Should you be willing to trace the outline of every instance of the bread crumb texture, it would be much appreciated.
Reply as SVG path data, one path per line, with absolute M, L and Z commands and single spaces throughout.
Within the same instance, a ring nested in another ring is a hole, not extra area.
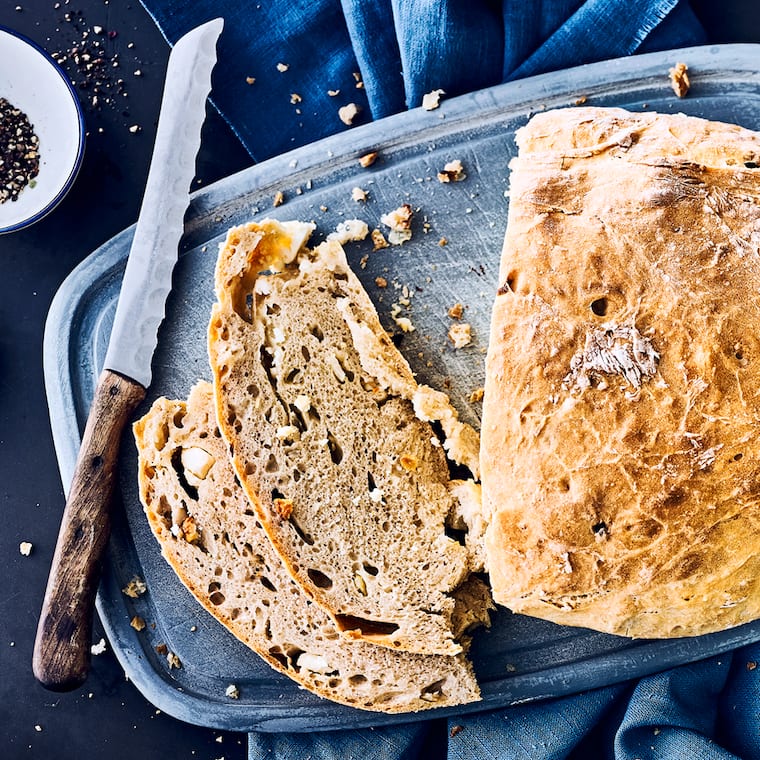
M 517 612 L 634 637 L 670 637 L 704 634 L 760 617 L 760 483 L 758 479 L 760 392 L 760 135 L 742 128 L 681 115 L 634 114 L 618 109 L 579 108 L 538 114 L 517 135 L 519 153 L 511 165 L 509 217 L 488 351 L 482 429 L 483 507 L 488 526 L 486 541 L 487 561 L 496 600 Z

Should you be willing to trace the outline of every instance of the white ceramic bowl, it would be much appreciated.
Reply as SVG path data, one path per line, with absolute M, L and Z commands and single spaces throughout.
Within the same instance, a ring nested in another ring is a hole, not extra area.
M 80 105 L 73 87 L 63 72 L 48 54 L 31 41 L 6 28 L 0 27 L 0 98 L 4 98 L 27 115 L 39 140 L 40 164 L 34 187 L 26 186 L 16 201 L 7 200 L 0 204 L 0 233 L 10 232 L 33 224 L 52 210 L 62 199 L 73 183 L 82 162 L 85 141 L 84 120 Z

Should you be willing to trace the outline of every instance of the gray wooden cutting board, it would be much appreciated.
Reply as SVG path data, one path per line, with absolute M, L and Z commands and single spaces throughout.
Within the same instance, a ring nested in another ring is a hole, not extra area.
M 410 112 L 343 133 L 248 169 L 194 195 L 154 363 L 154 378 L 146 405 L 160 395 L 183 398 L 199 377 L 209 379 L 205 343 L 217 246 L 230 226 L 263 216 L 316 221 L 318 241 L 346 219 L 359 218 L 382 230 L 381 215 L 407 202 L 414 210 L 411 241 L 374 252 L 370 240 L 346 245 L 350 261 L 420 381 L 447 391 L 464 419 L 478 427 L 481 404 L 468 399 L 483 384 L 485 352 L 507 210 L 508 162 L 515 152 L 514 133 L 537 110 L 586 103 L 692 114 L 760 129 L 760 48 L 737 45 L 699 48 L 627 58 L 529 79 L 443 102 L 439 110 Z M 495 615 L 491 630 L 477 633 L 471 654 L 483 691 L 483 702 L 460 709 L 393 717 L 359 711 L 321 700 L 272 671 L 200 608 L 162 560 L 137 500 L 135 448 L 130 435 L 123 442 L 121 492 L 124 509 L 117 514 L 97 606 L 112 645 L 131 680 L 159 708 L 189 722 L 230 730 L 301 731 L 379 725 L 481 710 L 613 683 L 720 652 L 760 639 L 760 623 L 705 637 L 655 642 L 630 640 L 513 615 L 502 609 Z M 132 233 L 129 228 L 93 253 L 64 283 L 51 308 L 45 339 L 45 373 L 53 430 L 63 482 L 70 482 L 83 424 L 106 347 L 121 276 Z M 460 302 L 474 337 L 470 345 L 456 350 L 446 336 L 452 321 L 447 310 Z M 666 71 L 679 59 L 689 64 L 693 89 L 685 100 L 674 97 Z M 446 162 L 461 160 L 467 178 L 443 184 L 436 179 Z M 148 593 L 134 600 L 120 591 L 135 574 L 147 580 Z M 182 668 L 169 670 L 166 658 L 154 649 L 161 643 L 180 657 Z M 373 166 L 363 169 L 356 159 L 373 150 L 380 155 Z M 150 624 L 139 634 L 128 623 L 137 613 Z M 402 332 L 392 314 L 410 318 L 414 331 Z M 237 684 L 241 698 L 233 701 L 224 695 L 228 684 Z M 366 203 L 351 198 L 354 186 L 367 191 Z M 283 205 L 272 206 L 277 192 L 283 193 Z

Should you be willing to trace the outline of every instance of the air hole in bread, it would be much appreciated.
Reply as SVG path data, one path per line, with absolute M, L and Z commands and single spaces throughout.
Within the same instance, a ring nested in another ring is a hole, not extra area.
M 519 271 L 513 270 L 508 275 L 503 285 L 499 287 L 498 294 L 501 295 L 508 293 L 516 293 L 519 285 Z
M 738 453 L 733 456 L 733 460 L 736 461 L 740 461 L 743 457 L 743 453 Z
M 173 423 L 177 428 L 182 429 L 184 426 L 184 420 L 186 412 L 183 410 L 178 410 L 173 417 Z
M 270 453 L 266 463 L 265 468 L 266 472 L 271 473 L 277 472 L 279 469 L 278 461 L 273 453 Z M 246 473 L 249 474 L 248 470 L 249 464 L 246 467 Z
M 209 600 L 213 605 L 218 606 L 224 603 L 225 597 L 223 593 L 219 591 L 212 592 L 209 597 Z
M 370 492 L 374 491 L 376 488 L 376 484 L 373 476 L 371 472 L 367 471 L 367 476 L 368 488 Z
M 235 620 L 239 617 L 240 613 L 240 609 L 238 608 L 233 608 L 230 612 L 230 619 L 234 621 Z
M 329 576 L 314 568 L 309 568 L 306 572 L 316 587 L 323 589 L 330 589 L 333 585 L 333 581 Z
M 568 492 L 570 489 L 570 480 L 567 478 L 561 478 L 558 482 L 558 487 L 560 491 Z
M 275 303 L 267 303 L 266 310 L 266 314 L 271 316 L 272 315 L 279 315 L 281 312 L 281 308 L 279 304 Z
M 293 516 L 291 515 L 288 522 L 292 527 L 299 537 L 309 546 L 313 546 L 315 542 L 311 535 L 305 532 L 297 522 Z
M 299 482 L 301 477 L 301 473 L 299 469 L 298 468 L 294 468 L 292 477 L 294 482 Z
M 324 334 L 318 325 L 310 325 L 309 328 L 310 333 L 320 342 L 324 340 Z
M 592 530 L 594 534 L 598 536 L 602 536 L 606 535 L 608 531 L 608 527 L 604 521 L 600 521 L 592 526 Z
M 185 492 L 192 500 L 197 501 L 198 499 L 198 490 L 188 482 L 185 476 L 184 468 L 181 461 L 182 448 L 178 446 L 172 453 L 170 461 L 172 466 L 176 473 L 178 482 Z
M 251 397 L 255 399 L 259 395 L 260 391 L 258 387 L 254 384 L 249 384 L 246 389 L 247 394 Z
M 309 351 L 307 347 L 305 346 L 301 346 L 301 352 L 304 359 L 304 361 L 308 363 L 311 359 L 311 356 Z
M 391 525 L 389 521 L 384 521 L 381 526 L 381 529 L 386 533 L 390 531 L 391 527 Z
M 290 420 L 290 424 L 294 425 L 302 433 L 307 430 L 307 425 L 304 417 L 300 409 L 293 404 L 289 404 L 289 408 L 291 415 Z
M 743 163 L 746 168 L 752 169 L 755 169 L 760 168 L 760 164 L 757 163 L 753 161 L 748 161 Z
M 336 615 L 335 617 L 339 630 L 343 632 L 345 631 L 360 630 L 363 637 L 382 636 L 388 636 L 398 631 L 399 627 L 396 623 L 370 620 L 349 615 Z
M 343 453 L 342 449 L 334 435 L 329 431 L 327 431 L 327 443 L 331 458 L 334 464 L 339 465 L 343 458 Z
M 289 383 L 293 383 L 301 372 L 300 368 L 294 368 L 284 377 L 284 382 Z
M 242 309 L 238 308 L 235 309 L 236 313 L 247 323 L 252 324 L 253 318 L 253 307 L 254 299 L 252 293 L 247 293 L 245 297 L 244 307 Z
M 363 568 L 368 574 L 373 576 L 377 576 L 379 571 L 378 568 L 366 562 L 362 563 Z
M 367 682 L 367 677 L 362 674 L 356 674 L 349 677 L 348 681 L 351 685 L 355 686 L 363 684 Z
M 272 592 L 276 592 L 277 589 L 267 576 L 262 575 L 259 579 L 262 585 L 267 589 Z
M 601 297 L 596 299 L 591 303 L 590 307 L 592 312 L 597 316 L 606 316 L 608 311 L 609 305 L 609 300 L 605 297 Z
M 279 646 L 269 648 L 269 654 L 276 660 L 277 660 L 284 669 L 289 669 L 290 664 L 286 656 L 281 652 Z M 266 637 L 271 639 L 271 631 Z

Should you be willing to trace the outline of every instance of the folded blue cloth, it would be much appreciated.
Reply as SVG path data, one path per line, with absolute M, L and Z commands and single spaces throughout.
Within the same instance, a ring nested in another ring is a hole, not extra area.
M 503 81 L 638 52 L 703 43 L 705 34 L 687 4 L 678 0 L 437 0 L 265 0 L 256 3 L 227 0 L 141 0 L 170 42 L 201 22 L 222 15 L 226 27 L 219 44 L 219 62 L 214 74 L 214 102 L 254 159 L 263 160 L 347 128 L 338 117 L 338 107 L 355 102 L 362 110 L 355 124 L 419 106 L 425 93 L 442 88 L 448 97 L 483 88 Z
M 675 0 L 418 0 L 261 0 L 257 4 L 226 0 L 141 0 L 171 43 L 200 22 L 222 15 L 226 22 L 214 78 L 215 104 L 255 160 L 265 159 L 347 128 L 338 117 L 338 107 L 353 102 L 363 110 L 355 123 L 380 118 L 421 104 L 423 94 L 439 88 L 451 96 L 514 79 L 619 56 L 703 43 L 705 34 L 686 2 Z M 249 758 L 364 760 L 429 760 L 432 746 L 452 760 L 495 758 L 542 760 L 550 758 L 678 759 L 760 757 L 760 647 L 756 645 L 643 679 L 572 696 L 444 721 L 435 720 L 388 728 L 306 734 L 250 734 Z

